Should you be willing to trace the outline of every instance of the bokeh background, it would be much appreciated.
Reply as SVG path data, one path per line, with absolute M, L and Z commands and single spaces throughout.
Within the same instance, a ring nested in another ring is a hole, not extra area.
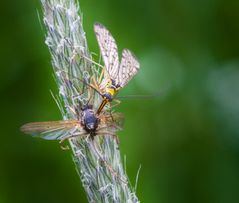
M 105 0 L 80 0 L 81 8 L 84 14 L 84 26 L 91 51 L 99 53 L 93 30 L 93 24 L 96 20 L 106 25 L 116 38 L 120 51 L 125 47 L 134 51 L 141 63 L 141 71 L 120 94 L 151 94 L 162 92 L 158 98 L 151 100 L 124 100 L 116 110 L 124 113 L 126 118 L 124 131 L 120 133 L 121 148 L 122 156 L 127 155 L 127 169 L 132 185 L 134 185 L 137 171 L 141 164 L 141 169 L 137 191 L 139 199 L 144 203 L 232 203 L 239 202 L 239 25 L 239 1 L 235 0 L 166 0 L 123 0 L 119 1 Z M 31 121 L 61 120 L 60 114 L 48 90 L 57 91 L 52 72 L 49 53 L 44 41 L 44 33 L 39 21 L 38 12 L 41 20 L 41 8 L 39 0 L 21 0 L 15 1 L 1 0 L 0 5 L 0 71 L 0 113 L 1 128 L 0 161 L 0 203 L 45 203 L 86 202 L 86 198 L 74 166 L 70 152 L 62 151 L 57 142 L 49 142 L 23 135 L 18 129 L 22 124 Z

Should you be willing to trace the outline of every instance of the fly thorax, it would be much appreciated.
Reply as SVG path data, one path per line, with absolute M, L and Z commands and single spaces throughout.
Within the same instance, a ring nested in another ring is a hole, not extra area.
M 111 95 L 112 97 L 116 94 L 116 90 L 115 86 L 109 86 L 111 87 L 107 87 L 105 91 L 106 93 Z

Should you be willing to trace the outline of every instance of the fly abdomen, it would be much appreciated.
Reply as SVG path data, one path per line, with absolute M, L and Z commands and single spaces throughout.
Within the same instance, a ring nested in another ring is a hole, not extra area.
M 93 132 L 97 129 L 98 125 L 98 119 L 94 116 L 90 115 L 92 116 L 89 116 L 84 119 L 85 127 L 86 131 L 91 132 Z

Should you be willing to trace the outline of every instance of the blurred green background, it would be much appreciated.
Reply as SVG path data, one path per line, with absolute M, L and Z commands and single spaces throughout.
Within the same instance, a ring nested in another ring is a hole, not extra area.
M 113 1 L 109 0 L 80 0 L 81 8 L 84 14 L 84 26 L 91 51 L 99 52 L 93 30 L 93 23 L 97 21 L 106 25 L 116 38 L 120 51 L 125 47 L 134 51 L 141 64 L 140 72 L 120 94 L 151 94 L 162 91 L 162 96 L 153 100 L 135 100 L 123 101 L 117 110 L 126 113 L 125 129 L 120 134 L 122 156 L 127 154 L 127 171 L 133 185 L 137 170 L 142 164 L 137 192 L 139 199 L 144 203 L 230 203 L 239 202 L 239 35 L 239 1 L 235 0 L 174 0 L 130 0 Z M 0 59 L 1 68 L 0 91 L 1 126 L 0 167 L 0 203 L 45 203 L 86 202 L 86 198 L 74 166 L 70 152 L 62 151 L 57 142 L 50 142 L 25 136 L 18 129 L 24 122 L 36 121 L 59 120 L 61 116 L 48 90 L 57 91 L 52 72 L 49 53 L 44 41 L 44 34 L 38 18 L 41 8 L 39 0 L 22 0 L 15 1 L 1 0 L 0 5 Z

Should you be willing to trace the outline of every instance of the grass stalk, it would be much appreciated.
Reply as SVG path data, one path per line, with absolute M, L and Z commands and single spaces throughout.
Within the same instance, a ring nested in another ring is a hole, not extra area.
M 87 45 L 86 36 L 82 24 L 82 17 L 79 5 L 75 0 L 41 0 L 43 8 L 43 19 L 46 29 L 46 43 L 49 48 L 52 59 L 52 64 L 56 81 L 59 88 L 59 94 L 54 96 L 64 120 L 73 119 L 77 119 L 77 113 L 75 110 L 79 104 L 84 104 L 88 102 L 90 96 L 92 99 L 92 94 L 89 89 L 81 80 L 89 81 L 92 74 L 98 79 L 100 71 L 98 67 L 88 59 L 92 58 Z M 73 154 L 73 159 L 75 163 L 77 171 L 80 177 L 88 199 L 89 203 L 108 203 L 112 202 L 129 203 L 134 203 L 139 202 L 134 190 L 129 183 L 128 178 L 124 169 L 122 162 L 118 145 L 116 141 L 108 134 L 103 136 L 96 136 L 93 141 L 88 137 L 81 137 L 71 138 L 69 141 Z M 94 92 L 92 102 L 95 109 L 98 107 L 101 101 L 101 96 Z

